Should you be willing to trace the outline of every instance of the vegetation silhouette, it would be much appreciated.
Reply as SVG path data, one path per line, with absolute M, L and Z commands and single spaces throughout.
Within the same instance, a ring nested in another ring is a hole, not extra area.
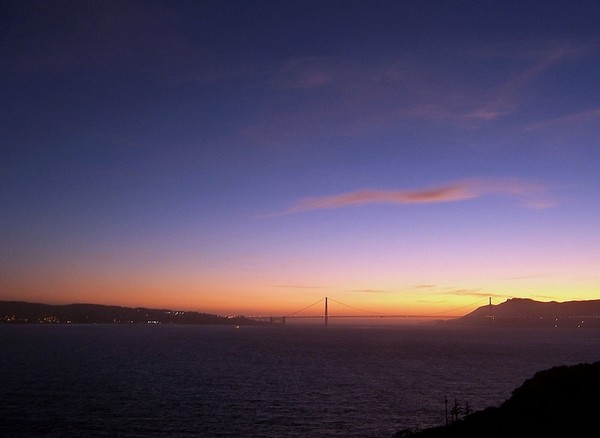
M 456 415 L 452 414 L 452 421 L 446 425 L 417 431 L 405 429 L 396 433 L 395 438 L 415 437 L 419 438 L 482 437 L 496 438 L 521 437 L 550 437 L 595 436 L 599 424 L 598 415 L 600 411 L 600 361 L 567 366 L 559 366 L 538 372 L 513 391 L 512 396 L 498 407 L 490 407 L 478 412 L 470 413 L 459 420 L 460 408 L 455 402 L 457 408 Z

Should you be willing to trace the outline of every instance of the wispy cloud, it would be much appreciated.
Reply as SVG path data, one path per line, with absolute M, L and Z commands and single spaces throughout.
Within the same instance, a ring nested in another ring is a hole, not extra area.
M 245 120 L 239 131 L 245 140 L 264 146 L 283 148 L 297 147 L 310 148 L 313 138 L 325 135 L 358 135 L 377 130 L 393 131 L 414 122 L 437 123 L 471 130 L 486 127 L 503 118 L 519 113 L 530 96 L 532 86 L 548 71 L 595 52 L 597 45 L 586 45 L 564 42 L 537 44 L 525 41 L 516 41 L 502 49 L 487 46 L 474 48 L 449 48 L 461 62 L 440 65 L 436 59 L 421 59 L 417 53 L 408 54 L 400 59 L 392 58 L 375 59 L 367 64 L 345 56 L 311 56 L 291 58 L 265 69 L 265 101 L 254 110 L 255 117 Z M 479 66 L 493 61 L 502 67 L 493 75 L 482 75 Z
M 277 288 L 296 289 L 323 289 L 326 287 L 324 286 L 320 286 L 302 285 L 274 285 L 273 287 Z
M 547 47 L 542 50 L 531 51 L 528 56 L 534 59 L 533 65 L 501 84 L 493 91 L 484 104 L 478 107 L 464 116 L 467 120 L 468 118 L 484 121 L 491 121 L 514 111 L 523 89 L 530 83 L 546 71 L 570 59 L 580 56 L 587 50 L 564 43 L 565 44 Z
M 440 295 L 465 296 L 470 296 L 480 298 L 484 297 L 485 299 L 490 297 L 495 298 L 503 298 L 506 296 L 492 293 L 485 291 L 480 290 L 482 289 L 454 289 L 449 291 L 439 292 L 436 294 Z
M 533 273 L 531 274 L 519 275 L 506 277 L 507 280 L 525 280 L 542 278 L 549 277 L 552 275 L 548 273 Z
M 463 201 L 494 195 L 515 198 L 528 207 L 538 209 L 554 207 L 555 202 L 547 197 L 547 188 L 542 184 L 520 179 L 475 179 L 456 181 L 441 186 L 414 190 L 362 190 L 321 197 L 308 198 L 297 201 L 284 211 L 269 216 L 278 216 L 323 209 L 336 209 L 349 206 L 369 204 L 416 204 L 454 202 Z
M 500 294 L 483 290 L 479 288 L 471 289 L 455 287 L 456 286 L 427 285 L 416 285 L 415 289 L 427 289 L 426 293 L 427 293 L 429 297 L 436 296 L 456 296 L 467 297 L 471 296 L 477 298 L 487 298 L 491 297 L 497 299 L 507 298 L 508 296 L 504 294 Z M 441 303 L 445 301 L 437 301 Z
M 387 290 L 369 289 L 353 289 L 355 290 L 350 290 L 350 292 L 362 293 L 373 294 L 388 294 L 393 292 Z
M 583 123 L 593 122 L 596 123 L 600 118 L 600 108 L 596 108 L 589 110 L 575 113 L 544 121 L 529 125 L 525 130 L 532 131 L 549 128 L 579 125 Z

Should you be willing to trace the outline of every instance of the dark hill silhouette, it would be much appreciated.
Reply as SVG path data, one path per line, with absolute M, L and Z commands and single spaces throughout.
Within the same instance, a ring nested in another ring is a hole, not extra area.
M 575 327 L 584 328 L 589 327 L 600 328 L 600 300 L 557 302 L 542 302 L 529 299 L 522 299 L 514 298 L 497 305 L 489 305 L 483 306 L 464 316 L 447 322 L 452 325 L 473 325 L 506 326 L 547 327 Z
M 413 432 L 407 430 L 399 432 L 396 437 L 432 438 L 469 437 L 485 437 L 489 438 L 597 436 L 600 419 L 600 362 L 569 366 L 560 366 L 538 372 L 521 386 L 514 390 L 511 397 L 498 407 L 493 407 L 470 414 L 463 419 L 449 425 Z
M 52 305 L 17 301 L 0 301 L 0 323 L 72 323 L 76 324 L 95 323 L 141 323 L 182 324 L 200 324 L 241 325 L 258 324 L 258 322 L 242 316 L 228 317 L 190 311 L 176 311 L 167 309 L 135 308 L 89 304 Z

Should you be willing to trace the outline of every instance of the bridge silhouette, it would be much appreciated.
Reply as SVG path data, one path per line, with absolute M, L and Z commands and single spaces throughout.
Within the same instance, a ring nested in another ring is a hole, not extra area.
M 346 304 L 329 297 L 325 297 L 307 306 L 295 311 L 282 316 L 252 316 L 251 319 L 272 324 L 278 324 L 285 325 L 288 319 L 322 319 L 326 327 L 329 323 L 329 319 L 348 318 L 419 318 L 457 318 L 457 316 L 451 316 L 440 314 L 378 314 Z M 332 302 L 361 313 L 359 314 L 348 314 L 332 315 L 329 311 L 329 302 Z M 304 312 L 320 304 L 324 305 L 322 314 L 301 314 Z M 478 302 L 457 308 L 450 309 L 446 313 L 477 306 L 484 305 L 481 300 Z M 492 297 L 489 297 L 488 305 L 492 306 Z

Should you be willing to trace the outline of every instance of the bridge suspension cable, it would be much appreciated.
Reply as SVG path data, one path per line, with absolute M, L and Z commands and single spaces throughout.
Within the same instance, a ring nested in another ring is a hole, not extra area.
M 378 314 L 374 313 L 374 312 L 359 308 L 346 304 L 329 297 L 329 301 L 333 302 L 340 305 L 347 307 L 354 310 L 367 313 L 373 316 L 378 316 Z
M 322 303 L 325 299 L 326 298 L 321 298 L 321 299 L 303 308 L 285 315 L 287 317 L 295 315 L 304 311 L 318 304 Z
M 485 300 L 478 300 L 477 302 L 443 311 L 428 315 L 428 314 L 415 315 L 401 314 L 393 315 L 387 314 L 380 314 L 357 307 L 343 303 L 329 297 L 325 297 L 311 304 L 293 312 L 289 313 L 282 317 L 284 320 L 288 317 L 293 318 L 324 318 L 326 326 L 329 317 L 338 318 L 358 318 L 379 317 L 383 318 L 388 317 L 440 317 L 444 314 L 453 313 L 457 311 L 482 305 Z M 327 300 L 328 300 L 342 306 L 352 309 L 361 313 L 361 315 L 329 315 L 327 307 Z M 323 303 L 325 304 L 324 313 L 319 315 L 297 315 L 313 307 Z M 489 301 L 491 306 L 492 299 L 490 296 Z

